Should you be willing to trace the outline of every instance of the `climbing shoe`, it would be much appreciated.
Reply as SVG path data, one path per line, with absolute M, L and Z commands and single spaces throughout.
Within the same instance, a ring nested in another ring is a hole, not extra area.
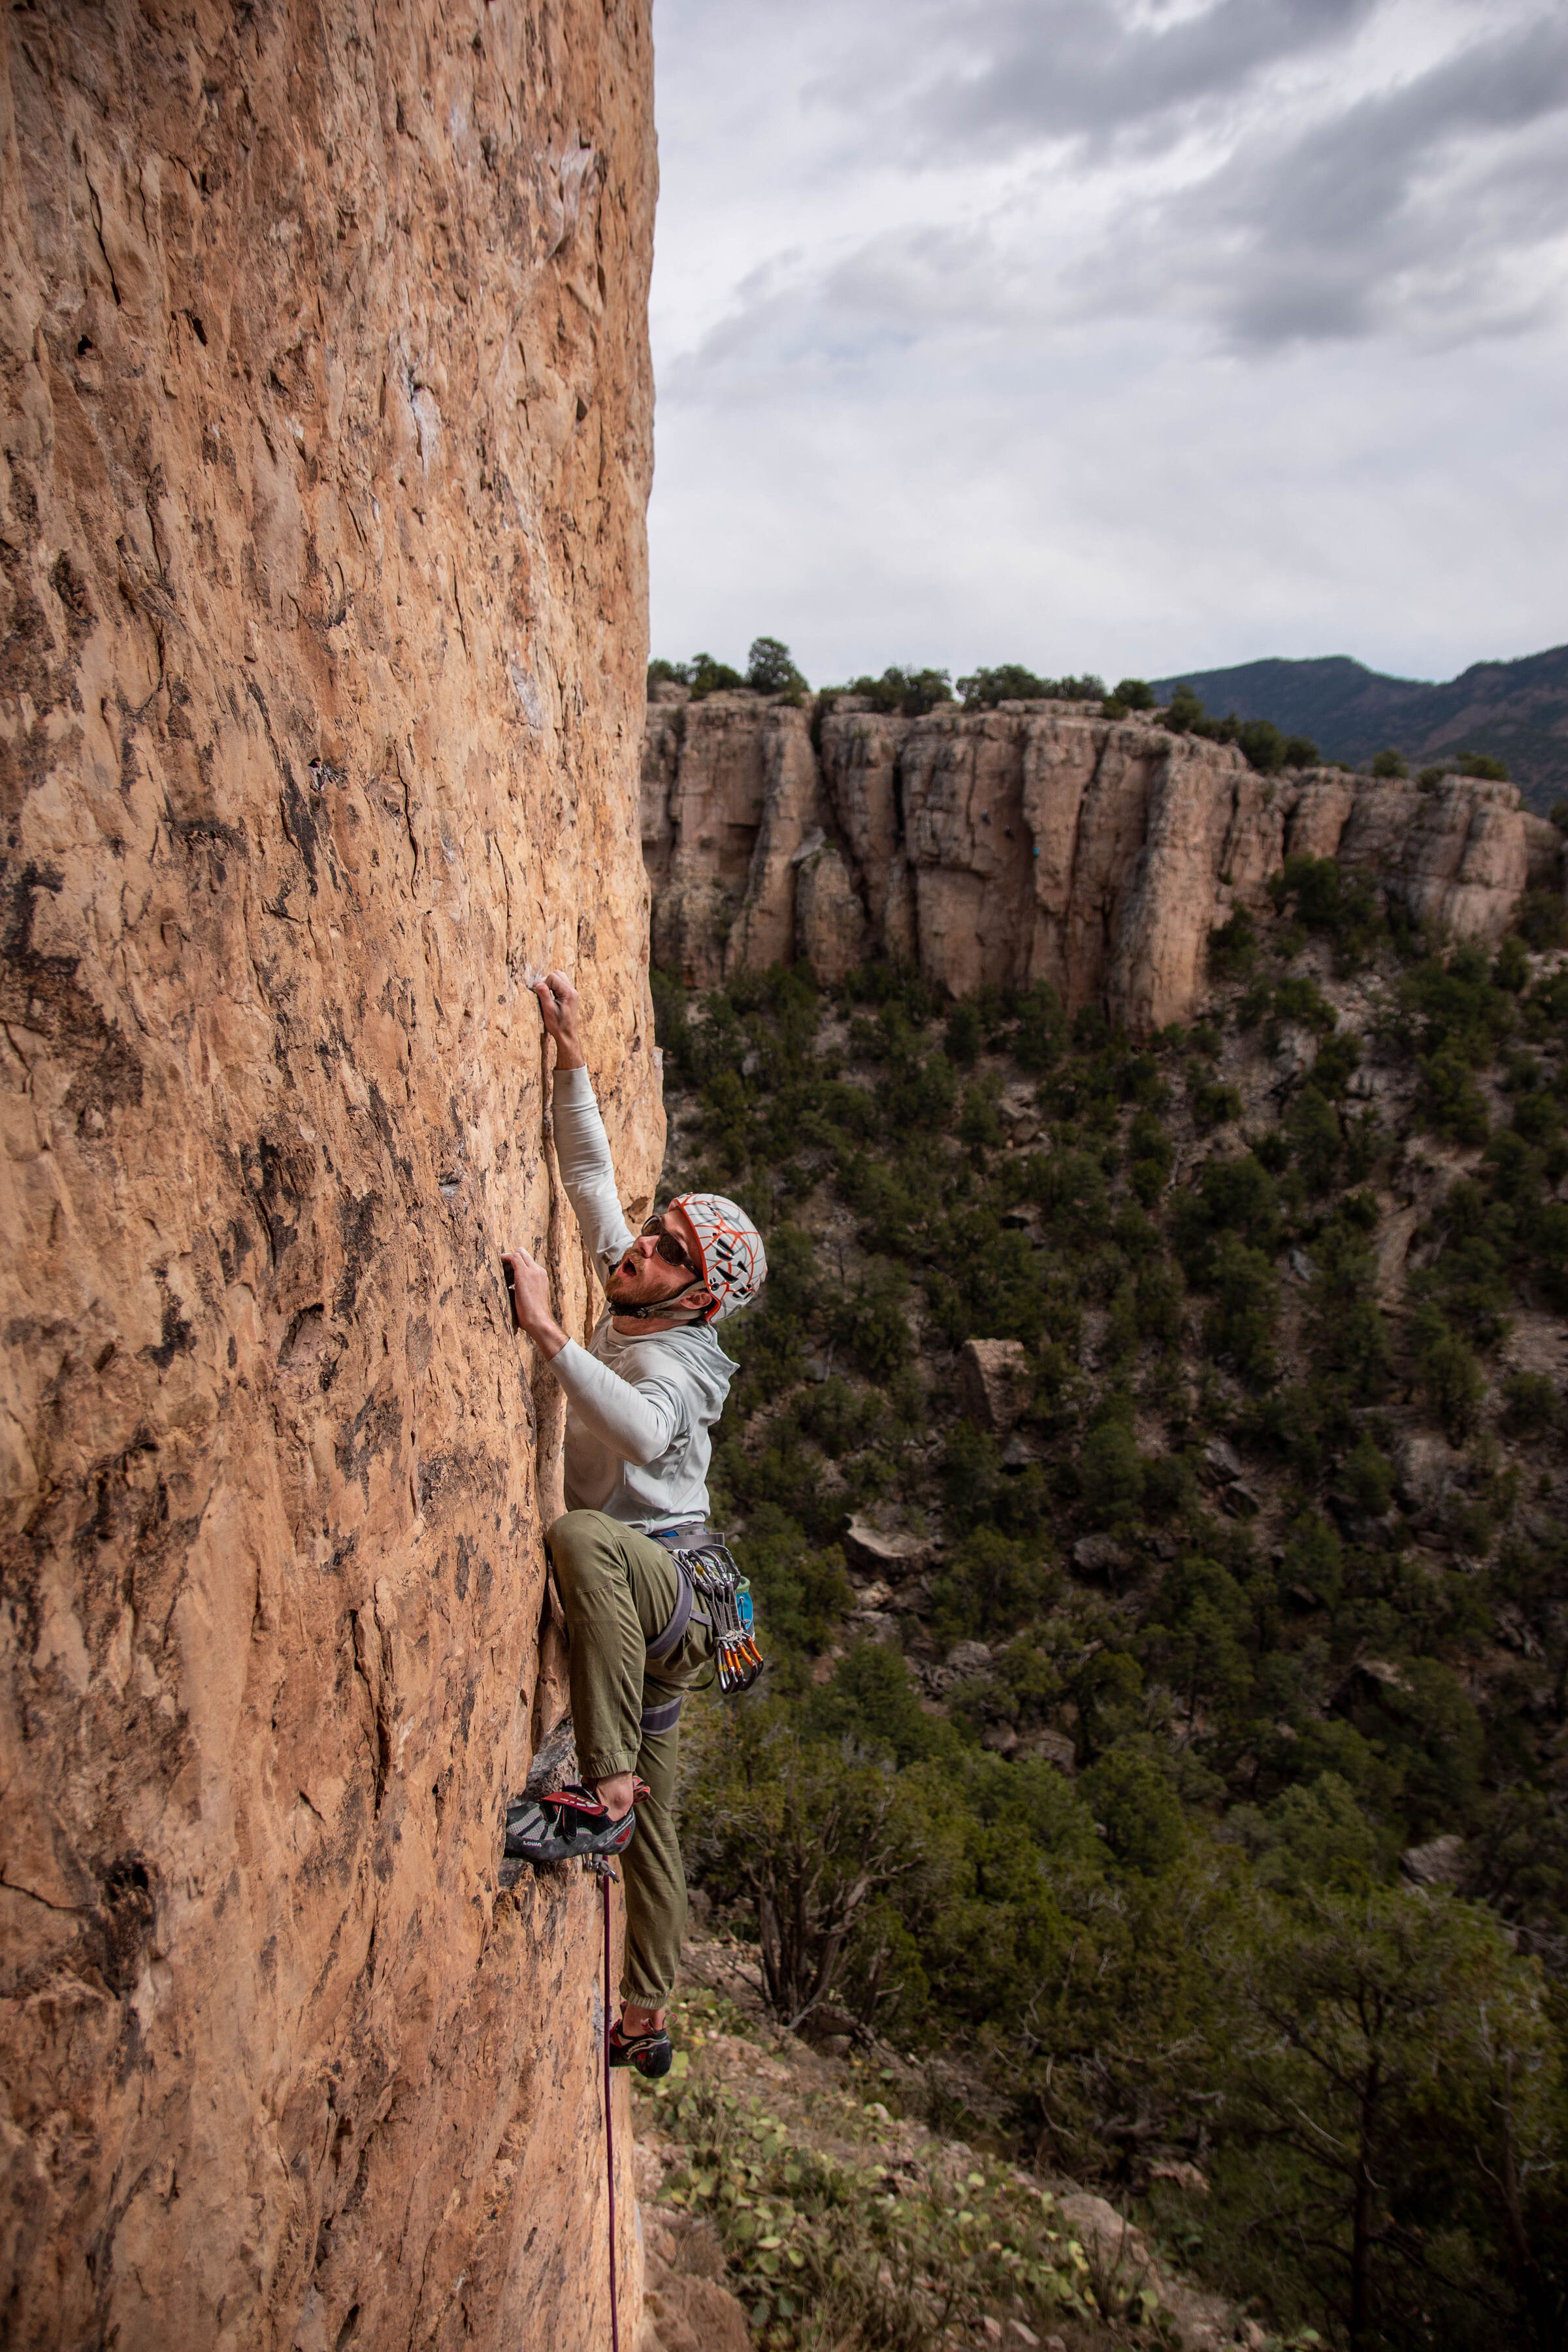
M 609 2039 L 609 2063 L 612 2068 L 630 2066 L 647 2080 L 660 2079 L 670 2072 L 673 2060 L 673 2048 L 668 2030 L 661 2028 L 641 2034 L 626 2036 L 618 2020 L 611 2026 Z
M 647 1784 L 638 1780 L 634 1785 L 634 1806 L 619 1817 L 612 1815 L 596 1793 L 578 1782 L 537 1796 L 516 1799 L 508 1807 L 504 1853 L 510 1858 L 542 1864 L 612 1855 L 624 1852 L 636 1832 L 635 1803 L 648 1793 Z

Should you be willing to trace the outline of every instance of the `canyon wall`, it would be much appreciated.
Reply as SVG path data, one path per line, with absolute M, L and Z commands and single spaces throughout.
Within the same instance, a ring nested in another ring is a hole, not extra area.
M 1460 939 L 1500 940 L 1526 887 L 1562 888 L 1562 835 L 1523 810 L 1513 786 L 1452 778 L 1432 790 L 1323 769 L 1261 778 L 1236 747 L 1174 734 L 1144 720 L 1107 720 L 1094 705 L 1012 704 L 982 713 L 941 709 L 917 719 L 878 714 L 851 696 L 826 701 L 819 711 L 737 692 L 692 700 L 666 685 L 648 707 L 642 778 L 643 848 L 654 890 L 653 959 L 694 984 L 710 985 L 734 969 L 803 959 L 835 981 L 873 950 L 908 956 L 952 992 L 1047 980 L 1072 1010 L 1092 1000 L 1137 1034 L 1190 1016 L 1202 993 L 1208 931 L 1238 905 L 1261 906 L 1268 879 L 1292 853 L 1335 858 L 1409 910 Z
M 541 1666 L 542 1520 L 559 1501 L 560 1400 L 511 1332 L 497 1261 L 513 1241 L 547 1254 L 568 1323 L 584 1328 L 586 1269 L 554 1177 L 531 965 L 574 971 L 626 1198 L 651 1195 L 664 1136 L 646 988 L 647 886 L 637 848 L 652 390 L 644 327 L 655 182 L 647 0 L 343 0 L 331 8 L 39 0 L 0 35 L 0 1262 L 4 1289 L 0 1927 L 0 2312 L 15 2347 L 599 2347 L 609 2341 L 596 1882 L 573 1871 L 497 1892 L 503 1801 L 561 1700 Z M 636 2331 L 635 2207 L 622 2181 L 622 2326 Z

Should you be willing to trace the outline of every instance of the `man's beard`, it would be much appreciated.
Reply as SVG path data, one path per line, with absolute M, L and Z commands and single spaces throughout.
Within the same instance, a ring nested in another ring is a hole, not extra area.
M 672 1313 L 685 1312 L 678 1304 L 681 1292 L 667 1293 L 649 1271 L 642 1269 L 628 1276 L 619 1265 L 606 1277 L 605 1293 L 613 1310 L 657 1306 Z

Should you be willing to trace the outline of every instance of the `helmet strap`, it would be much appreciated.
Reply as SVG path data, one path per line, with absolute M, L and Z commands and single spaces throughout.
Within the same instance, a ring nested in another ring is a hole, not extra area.
M 683 1293 L 669 1300 L 649 1302 L 620 1307 L 612 1300 L 608 1302 L 613 1320 L 649 1321 L 654 1319 L 668 1320 L 679 1317 L 679 1328 L 703 1320 L 711 1309 L 693 1309 L 681 1307 L 680 1301 L 687 1294 Z

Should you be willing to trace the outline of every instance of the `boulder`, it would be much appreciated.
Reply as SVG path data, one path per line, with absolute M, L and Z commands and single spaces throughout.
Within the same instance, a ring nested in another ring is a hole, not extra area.
M 1459 1460 L 1443 1437 L 1428 1431 L 1403 1433 L 1394 1446 L 1393 1460 L 1399 1499 L 1411 1510 L 1427 1510 L 1439 1502 L 1453 1485 Z
M 1100 1579 L 1116 1576 L 1129 1566 L 1129 1555 L 1124 1548 L 1115 1538 L 1104 1533 L 1092 1533 L 1078 1538 L 1073 1545 L 1071 1556 L 1075 1570 L 1081 1576 Z
M 1039 1757 L 1070 1778 L 1076 1774 L 1077 1752 L 1074 1742 L 1067 1736 L 1052 1729 L 1044 1729 L 1027 1734 L 1022 1744 L 1026 1752 Z
M 959 1359 L 959 1387 L 963 1409 L 978 1426 L 997 1436 L 1006 1436 L 1014 1428 L 1031 1400 L 1032 1375 L 1028 1354 L 1022 1341 L 971 1339 L 964 1343 Z
M 876 1528 L 859 1514 L 850 1516 L 842 1541 L 847 1559 L 853 1571 L 883 1578 L 890 1584 L 926 1567 L 934 1557 L 936 1547 L 933 1539 L 903 1531 L 885 1531 Z
M 645 2296 L 637 2352 L 749 2352 L 752 2338 L 745 2309 L 722 2284 L 727 2272 L 723 2252 L 712 2224 L 706 2217 L 695 2220 L 662 2208 L 644 2209 Z
M 1466 1841 L 1458 1833 L 1445 1833 L 1426 1843 L 1403 1851 L 1399 1858 L 1401 1873 L 1411 1885 L 1419 1886 L 1457 1885 L 1463 1874 Z

